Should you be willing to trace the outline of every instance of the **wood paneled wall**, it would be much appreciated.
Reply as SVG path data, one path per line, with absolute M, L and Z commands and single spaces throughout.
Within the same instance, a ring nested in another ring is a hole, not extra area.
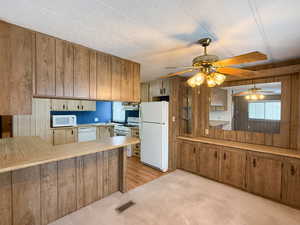
M 33 98 L 32 105 L 32 114 L 30 115 L 19 115 L 13 116 L 13 135 L 14 137 L 19 136 L 39 136 L 46 141 L 52 144 L 53 140 L 53 135 L 51 130 L 50 129 L 50 99 L 47 99 Z
M 224 86 L 246 85 L 247 84 L 273 82 L 282 82 L 282 93 L 281 97 L 282 105 L 280 128 L 280 133 L 275 134 L 240 131 L 234 131 L 218 129 L 209 127 L 209 104 L 210 90 L 205 84 L 199 87 L 194 89 L 195 93 L 195 100 L 193 100 L 193 112 L 194 126 L 192 134 L 189 136 L 196 137 L 203 136 L 218 139 L 257 144 L 280 147 L 289 148 L 300 151 L 300 92 L 300 72 L 295 72 L 294 68 L 298 65 L 293 65 L 290 73 L 288 73 L 290 66 L 286 66 L 282 68 L 277 67 L 273 69 L 267 65 L 259 68 L 266 72 L 267 78 L 261 77 L 264 74 L 259 71 L 260 77 L 253 79 L 229 81 L 225 82 Z M 174 102 L 175 104 L 179 103 L 182 96 L 181 89 L 179 88 L 177 93 L 173 92 L 179 102 Z M 180 121 L 180 111 L 178 111 L 176 120 Z M 174 108 L 180 109 L 180 105 L 173 105 Z M 276 76 L 270 76 L 273 70 Z M 176 126 L 180 126 L 180 123 L 176 123 Z M 179 132 L 180 135 L 185 135 L 181 132 Z M 177 78 L 183 80 L 184 83 L 184 78 Z M 279 74 L 281 70 L 283 74 Z

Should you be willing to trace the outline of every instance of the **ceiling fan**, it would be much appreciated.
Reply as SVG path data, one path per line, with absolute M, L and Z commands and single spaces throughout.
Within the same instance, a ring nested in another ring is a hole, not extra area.
M 192 87 L 200 86 L 206 80 L 208 87 L 213 87 L 221 84 L 225 81 L 226 77 L 225 75 L 244 77 L 254 75 L 254 71 L 230 67 L 229 66 L 246 63 L 254 62 L 267 59 L 266 55 L 257 51 L 221 60 L 219 60 L 218 56 L 214 55 L 207 54 L 207 48 L 211 42 L 211 38 L 204 38 L 197 41 L 204 49 L 204 54 L 199 56 L 195 57 L 192 62 L 192 66 L 178 67 L 168 67 L 165 69 L 170 69 L 185 68 L 186 70 L 181 71 L 169 74 L 160 78 L 167 78 L 191 72 L 197 72 L 192 77 L 188 79 L 187 83 Z
M 274 91 L 263 90 L 262 88 L 257 88 L 254 83 L 254 87 L 249 89 L 247 90 L 249 91 L 244 91 L 233 94 L 233 96 L 246 96 L 244 97 L 248 100 L 261 100 L 265 98 L 265 95 L 269 95 L 274 94 Z

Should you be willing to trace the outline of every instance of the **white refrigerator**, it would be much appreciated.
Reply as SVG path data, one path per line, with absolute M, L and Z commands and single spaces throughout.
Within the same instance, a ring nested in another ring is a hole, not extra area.
M 141 161 L 145 164 L 149 165 L 158 169 L 164 172 L 168 171 L 168 107 L 168 102 L 162 101 L 158 102 L 142 102 L 140 107 L 141 125 L 140 133 L 141 143 Z

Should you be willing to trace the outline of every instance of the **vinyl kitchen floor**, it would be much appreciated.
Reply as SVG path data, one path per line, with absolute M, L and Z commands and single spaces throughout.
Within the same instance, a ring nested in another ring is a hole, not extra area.
M 125 195 L 118 192 L 102 200 L 96 202 L 51 224 L 52 225 L 148 225 L 300 225 L 300 211 L 289 207 L 213 181 L 179 170 L 175 171 L 129 191 Z M 134 201 L 136 204 L 126 210 L 122 213 L 119 213 L 114 209 L 130 200 Z

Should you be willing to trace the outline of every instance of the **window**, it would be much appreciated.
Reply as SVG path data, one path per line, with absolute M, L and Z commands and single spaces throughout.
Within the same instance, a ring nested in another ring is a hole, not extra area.
M 249 102 L 248 105 L 248 115 L 249 119 L 271 120 L 280 120 L 281 116 L 281 102 L 279 101 L 261 101 L 257 102 Z

